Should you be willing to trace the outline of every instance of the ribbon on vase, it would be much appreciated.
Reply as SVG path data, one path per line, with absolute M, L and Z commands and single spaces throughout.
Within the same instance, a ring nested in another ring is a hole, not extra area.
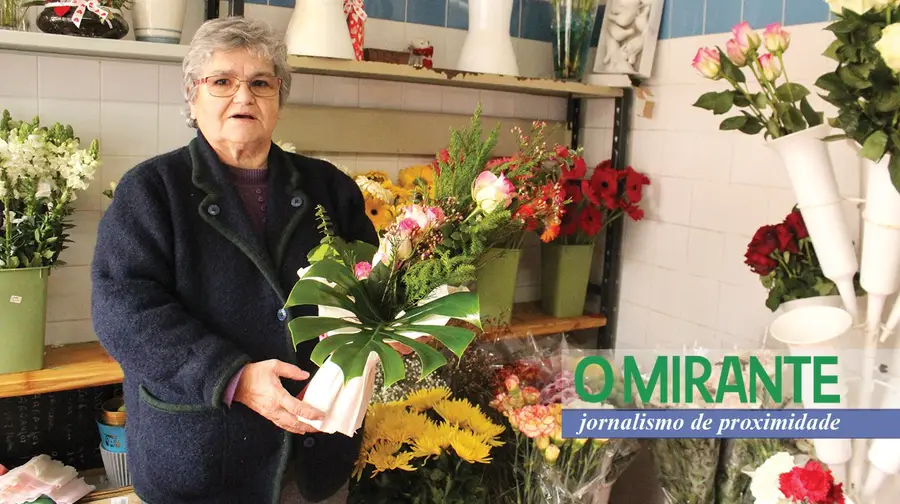
M 59 16 L 63 16 L 74 6 L 76 11 L 73 13 L 72 20 L 76 27 L 80 28 L 80 24 L 87 11 L 93 12 L 95 14 L 111 28 L 113 23 L 109 20 L 109 11 L 104 8 L 99 0 L 60 0 L 46 3 L 44 8 L 54 8 L 54 12 Z
M 363 48 L 364 44 L 365 24 L 367 19 L 367 15 L 364 9 L 364 0 L 344 0 L 343 8 L 344 12 L 347 17 L 347 22 L 354 49 L 356 59 L 360 61 L 364 59 L 364 53 Z

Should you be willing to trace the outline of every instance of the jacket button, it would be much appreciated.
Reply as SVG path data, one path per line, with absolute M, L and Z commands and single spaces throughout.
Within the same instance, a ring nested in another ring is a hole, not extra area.
M 291 205 L 296 208 L 302 207 L 303 203 L 303 198 L 299 196 L 294 196 L 291 200 Z
M 218 205 L 212 204 L 214 205 L 210 205 L 207 209 L 207 211 L 210 215 L 215 216 L 219 214 L 220 213 L 220 209 Z
M 303 442 L 304 447 L 308 448 L 312 448 L 315 444 L 315 439 L 311 438 L 312 437 L 307 437 Z
M 282 308 L 283 309 L 279 309 L 277 313 L 277 317 L 279 321 L 283 321 L 287 318 L 287 314 L 286 310 Z

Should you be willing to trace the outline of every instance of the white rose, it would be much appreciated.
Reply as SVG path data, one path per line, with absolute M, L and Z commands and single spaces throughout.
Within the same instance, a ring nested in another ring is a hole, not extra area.
M 830 7 L 831 11 L 837 14 L 841 14 L 844 7 L 845 8 L 858 14 L 862 14 L 876 7 L 877 4 L 888 1 L 890 0 L 826 0 Z
M 900 23 L 895 23 L 884 28 L 880 39 L 875 43 L 875 47 L 881 55 L 887 66 L 896 72 L 900 71 Z

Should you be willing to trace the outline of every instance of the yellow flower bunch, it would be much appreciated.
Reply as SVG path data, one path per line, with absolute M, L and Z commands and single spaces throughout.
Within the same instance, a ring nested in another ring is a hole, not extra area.
M 417 195 L 427 190 L 432 198 L 434 191 L 434 174 L 431 165 L 419 165 L 408 167 L 400 170 L 397 185 L 393 182 L 388 174 L 382 171 L 369 171 L 357 174 L 354 179 L 365 197 L 367 214 L 378 232 L 384 231 L 395 219 L 405 206 L 414 202 Z
M 356 464 L 354 475 L 359 480 L 367 467 L 371 467 L 371 477 L 392 470 L 416 471 L 421 464 L 433 457 L 438 457 L 445 453 L 452 454 L 471 464 L 477 463 L 486 464 L 491 461 L 490 453 L 492 448 L 503 445 L 498 439 L 506 427 L 493 423 L 480 409 L 464 399 L 452 399 L 450 390 L 444 387 L 422 389 L 412 392 L 402 400 L 388 403 L 374 403 L 368 408 L 361 451 Z

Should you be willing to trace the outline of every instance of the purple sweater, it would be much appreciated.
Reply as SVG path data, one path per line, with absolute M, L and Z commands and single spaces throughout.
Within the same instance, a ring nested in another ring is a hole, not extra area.
M 267 198 L 268 169 L 245 169 L 230 167 L 230 178 L 244 203 L 256 231 L 261 234 L 265 233 Z M 243 367 L 230 380 L 224 392 L 224 402 L 230 407 L 243 370 Z

